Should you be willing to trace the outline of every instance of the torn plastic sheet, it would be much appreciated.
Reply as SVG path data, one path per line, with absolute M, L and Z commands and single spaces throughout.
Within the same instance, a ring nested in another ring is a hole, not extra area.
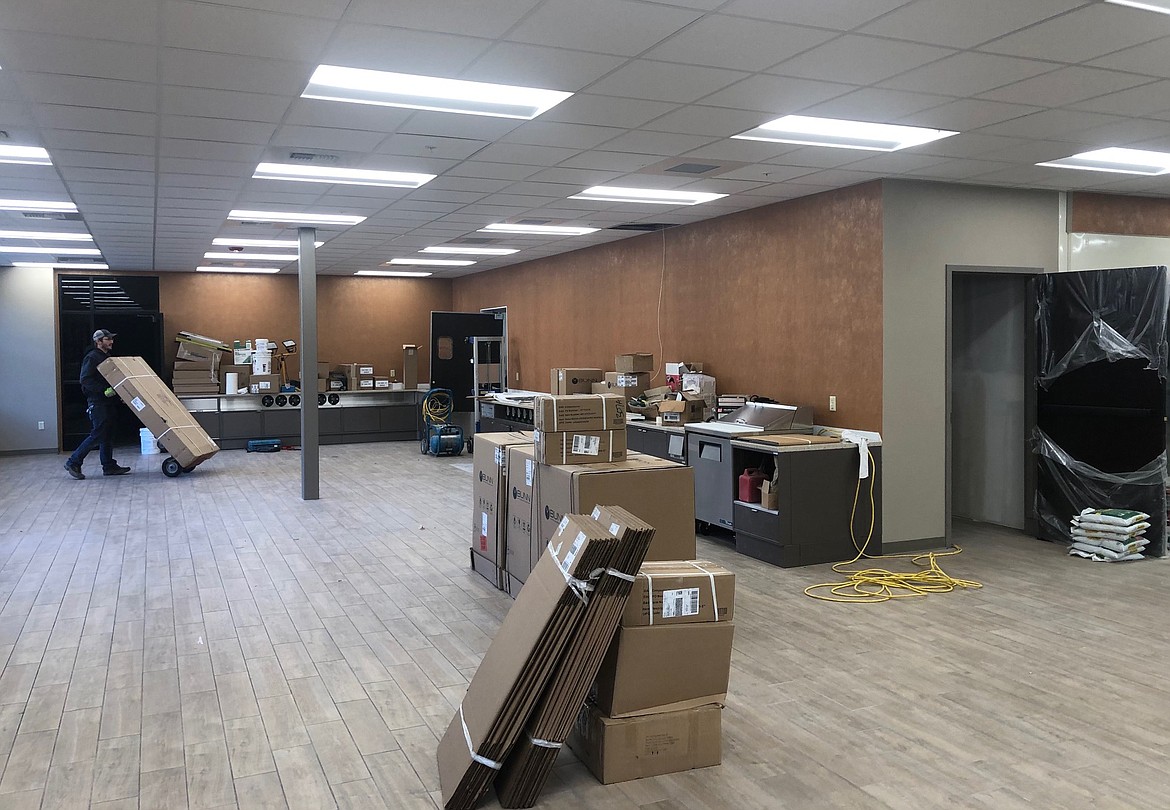
M 1169 299 L 1166 267 L 1146 267 L 1043 275 L 1037 278 L 1037 323 L 1040 355 L 1037 382 L 1046 391 L 1054 380 L 1076 369 L 1094 362 L 1145 358 L 1148 367 L 1165 379 L 1167 362 L 1167 310 Z M 1057 334 L 1054 323 L 1061 323 L 1064 334 Z
M 1047 497 L 1039 486 L 1036 493 L 1036 518 L 1045 529 L 1044 536 L 1072 542 L 1071 517 L 1085 508 L 1124 508 L 1142 511 L 1154 516 L 1146 536 L 1151 540 L 1145 552 L 1158 557 L 1165 555 L 1166 475 L 1167 456 L 1165 452 L 1136 471 L 1116 473 L 1105 472 L 1072 457 L 1042 430 L 1036 427 L 1032 435 L 1033 451 L 1039 458 L 1038 474 L 1052 483 Z

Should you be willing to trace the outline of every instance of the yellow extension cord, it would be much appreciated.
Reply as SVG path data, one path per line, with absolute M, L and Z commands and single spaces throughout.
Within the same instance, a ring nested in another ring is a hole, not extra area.
M 875 519 L 874 484 L 876 469 L 873 455 L 869 452 L 870 474 L 870 524 L 865 543 L 859 547 L 853 529 L 862 478 L 858 478 L 850 521 L 850 537 L 858 554 L 851 561 L 833 564 L 832 568 L 835 572 L 846 575 L 846 581 L 815 584 L 806 588 L 803 592 L 812 598 L 825 601 L 849 603 L 875 603 L 901 598 L 926 596 L 932 593 L 944 593 L 960 588 L 982 588 L 982 584 L 976 581 L 957 579 L 945 573 L 938 564 L 938 558 L 959 554 L 962 550 L 957 544 L 952 551 L 870 556 L 865 553 L 872 538 Z M 913 564 L 925 570 L 911 572 L 893 572 L 879 568 L 852 570 L 846 569 L 863 558 L 871 560 L 909 558 Z
M 422 405 L 424 419 L 430 424 L 445 424 L 451 415 L 452 405 L 450 395 L 443 393 L 425 398 Z

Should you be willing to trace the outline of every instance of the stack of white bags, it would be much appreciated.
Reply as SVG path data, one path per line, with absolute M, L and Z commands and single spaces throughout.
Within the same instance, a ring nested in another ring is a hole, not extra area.
M 1097 561 L 1122 561 L 1143 559 L 1143 551 L 1149 541 L 1144 535 L 1149 526 L 1149 515 L 1139 511 L 1120 509 L 1096 509 L 1086 508 L 1072 518 L 1071 531 L 1073 542 L 1069 549 L 1070 556 L 1077 556 Z

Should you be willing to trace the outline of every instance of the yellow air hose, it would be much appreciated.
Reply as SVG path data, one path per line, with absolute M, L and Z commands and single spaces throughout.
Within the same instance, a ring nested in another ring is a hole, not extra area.
M 844 581 L 815 584 L 806 588 L 803 592 L 812 598 L 825 601 L 849 603 L 875 603 L 901 598 L 926 596 L 932 593 L 945 593 L 959 588 L 972 589 L 984 587 L 979 582 L 954 578 L 943 571 L 938 562 L 940 558 L 959 554 L 963 550 L 957 544 L 950 551 L 870 556 L 865 553 L 873 535 L 875 517 L 874 486 L 876 467 L 873 455 L 867 450 L 871 472 L 869 493 L 870 519 L 868 533 L 864 543 L 859 545 L 853 530 L 862 479 L 858 478 L 850 520 L 850 537 L 858 554 L 853 560 L 833 564 L 832 570 L 847 577 Z M 861 560 L 878 560 L 906 558 L 924 570 L 909 572 L 894 572 L 880 568 L 869 568 L 854 570 L 847 568 Z

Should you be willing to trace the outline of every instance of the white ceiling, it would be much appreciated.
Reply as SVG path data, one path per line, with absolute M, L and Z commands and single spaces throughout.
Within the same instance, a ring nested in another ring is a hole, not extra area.
M 445 242 L 486 238 L 522 252 L 435 274 L 462 275 L 626 237 L 632 232 L 607 230 L 576 238 L 510 237 L 474 233 L 487 223 L 528 219 L 601 227 L 630 223 L 687 223 L 881 177 L 1168 196 L 1170 180 L 1036 167 L 1035 163 L 1107 146 L 1170 150 L 1170 16 L 1079 0 L 571 0 L 90 0 L 0 0 L 0 125 L 11 144 L 45 146 L 53 167 L 0 165 L 0 197 L 75 201 L 85 224 L 0 215 L 0 228 L 89 229 L 113 270 L 190 271 L 217 237 L 294 238 L 291 229 L 224 223 L 229 209 L 300 210 L 365 215 L 368 221 L 347 231 L 320 231 L 319 273 L 347 274 Z M 300 94 L 319 63 L 550 88 L 576 95 L 531 122 L 300 99 Z M 728 137 L 789 112 L 960 130 L 958 136 L 893 154 L 732 140 Z M 250 179 L 260 160 L 287 162 L 293 150 L 335 155 L 340 166 L 435 173 L 438 178 L 416 191 Z M 588 186 L 601 184 L 714 191 L 730 196 L 692 208 L 566 200 Z M 702 178 L 661 172 L 674 161 L 717 163 L 725 168 Z

